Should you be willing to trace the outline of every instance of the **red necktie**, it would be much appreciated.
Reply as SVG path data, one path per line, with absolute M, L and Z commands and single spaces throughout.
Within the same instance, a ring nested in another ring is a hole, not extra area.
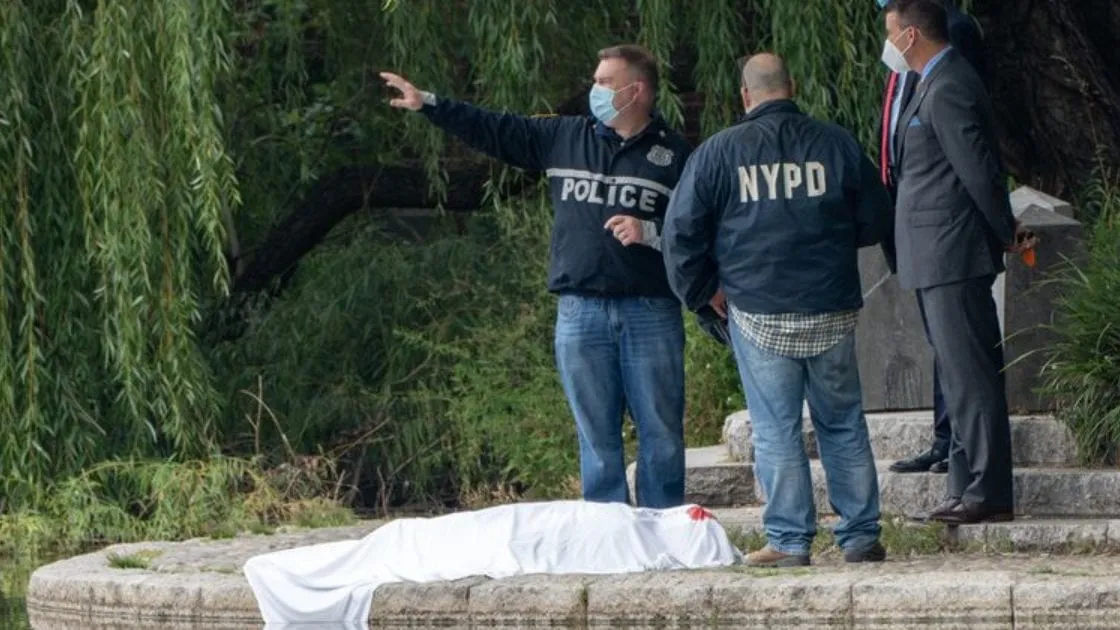
M 890 160 L 889 151 L 890 118 L 895 89 L 898 81 L 899 74 L 895 72 L 891 72 L 887 87 L 883 105 L 883 119 L 880 158 L 880 172 L 882 181 L 884 185 L 888 185 L 888 165 Z

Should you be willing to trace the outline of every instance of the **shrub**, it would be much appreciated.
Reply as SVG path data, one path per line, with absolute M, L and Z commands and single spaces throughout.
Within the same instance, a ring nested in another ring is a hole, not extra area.
M 1082 265 L 1069 264 L 1053 279 L 1065 290 L 1057 305 L 1059 314 L 1052 328 L 1057 337 L 1043 370 L 1045 391 L 1059 399 L 1059 416 L 1070 428 L 1077 441 L 1081 458 L 1087 463 L 1115 463 L 1120 441 L 1120 185 L 1097 187 L 1089 197 L 1093 202 L 1082 215 L 1098 217 L 1088 236 L 1088 257 Z
M 556 372 L 552 343 L 556 300 L 545 288 L 552 211 L 543 197 L 505 206 L 468 218 L 464 235 L 439 222 L 419 241 L 384 232 L 376 219 L 355 218 L 302 263 L 288 292 L 251 320 L 241 338 L 218 344 L 213 353 L 215 368 L 237 405 L 226 423 L 226 437 L 237 451 L 247 450 L 249 440 L 345 461 L 352 484 L 362 489 L 361 502 L 385 508 L 407 502 L 449 502 L 498 490 L 538 498 L 571 496 L 579 473 L 575 427 Z M 718 443 L 724 415 L 740 405 L 734 365 L 729 352 L 689 322 L 686 357 L 688 433 L 692 445 Z M 281 431 L 289 437 L 288 447 L 277 441 Z

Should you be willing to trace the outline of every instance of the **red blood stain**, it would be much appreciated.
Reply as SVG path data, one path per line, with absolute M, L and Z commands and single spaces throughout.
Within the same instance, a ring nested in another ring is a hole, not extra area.
M 700 506 L 692 506 L 687 513 L 690 518 L 695 521 L 700 521 L 710 519 L 714 519 L 715 517 L 713 513 Z

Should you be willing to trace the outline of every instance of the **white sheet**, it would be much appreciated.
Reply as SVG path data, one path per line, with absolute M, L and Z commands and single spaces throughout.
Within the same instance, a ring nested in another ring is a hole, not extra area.
M 244 571 L 268 628 L 308 622 L 365 626 L 375 588 L 386 583 L 454 580 L 474 576 L 497 578 L 536 573 L 603 574 L 726 566 L 742 562 L 741 553 L 730 543 L 724 529 L 710 513 L 695 504 L 662 510 L 580 501 L 513 504 L 431 518 L 400 519 L 384 525 L 362 539 L 314 545 L 255 556 L 247 561 Z

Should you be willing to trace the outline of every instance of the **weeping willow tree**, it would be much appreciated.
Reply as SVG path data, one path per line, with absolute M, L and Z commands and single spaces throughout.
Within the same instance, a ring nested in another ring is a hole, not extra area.
M 421 119 L 388 109 L 376 72 L 396 69 L 423 87 L 500 110 L 583 113 L 596 49 L 622 41 L 643 42 L 664 62 L 659 109 L 673 125 L 698 125 L 702 137 L 730 124 L 738 113 L 736 57 L 771 46 L 789 57 L 809 110 L 868 132 L 876 90 L 863 88 L 876 76 L 877 34 L 871 2 L 744 0 L 593 2 L 485 0 L 238 0 L 138 0 L 127 3 L 85 0 L 30 0 L 0 3 L 0 127 L 0 194 L 6 213 L 0 230 L 0 458 L 0 492 L 9 506 L 27 501 L 51 482 L 104 459 L 131 455 L 196 456 L 230 443 L 230 430 L 217 421 L 231 402 L 211 373 L 198 324 L 219 305 L 231 279 L 270 278 L 290 270 L 340 219 L 364 206 L 436 205 L 458 194 L 462 208 L 487 205 L 526 188 L 526 176 L 481 159 Z M 700 110 L 681 98 L 702 93 Z M 501 204 L 515 222 L 518 204 Z
M 0 196 L 4 215 L 0 228 L 0 501 L 15 506 L 30 500 L 51 480 L 115 455 L 163 453 L 192 454 L 209 449 L 214 437 L 211 426 L 220 404 L 194 337 L 201 296 L 227 286 L 222 215 L 239 201 L 231 163 L 226 152 L 214 83 L 226 67 L 227 11 L 220 0 L 181 1 L 81 2 L 74 0 L 12 1 L 0 3 Z
M 58 478 L 103 459 L 127 455 L 195 456 L 221 447 L 241 448 L 244 429 L 228 423 L 233 395 L 246 383 L 210 373 L 268 376 L 270 387 L 293 384 L 284 395 L 314 395 L 297 372 L 317 370 L 297 333 L 334 304 L 312 304 L 283 316 L 293 337 L 272 340 L 260 303 L 235 309 L 232 339 L 244 333 L 274 348 L 214 353 L 200 330 L 231 310 L 224 293 L 258 297 L 262 289 L 291 282 L 296 268 L 346 217 L 363 208 L 420 207 L 491 208 L 509 229 L 543 212 L 537 203 L 509 203 L 539 191 L 540 176 L 507 169 L 481 158 L 418 117 L 390 109 L 376 72 L 394 69 L 426 89 L 500 110 L 583 114 L 597 48 L 626 41 L 644 43 L 662 59 L 664 80 L 657 104 L 667 119 L 699 140 L 732 122 L 739 113 L 737 57 L 765 49 L 786 56 L 806 110 L 854 130 L 872 155 L 884 71 L 878 60 L 883 31 L 872 0 L 200 0 L 8 0 L 0 6 L 0 286 L 0 501 L 20 504 Z M 1114 37 L 1101 25 L 1120 23 L 1120 9 L 1106 0 L 1034 0 L 1017 4 L 977 0 L 972 7 L 985 25 L 999 75 L 992 80 L 997 105 L 1007 122 L 1012 167 L 1032 181 L 1077 182 L 1078 169 L 1066 168 L 1091 145 L 1115 156 L 1119 123 Z M 382 405 L 395 422 L 422 426 L 426 418 L 400 418 L 394 386 L 420 372 L 428 356 L 408 354 L 399 344 L 372 350 L 361 365 L 318 388 L 381 401 L 370 405 L 277 408 L 278 416 L 336 416 Z M 354 259 L 320 263 L 331 290 L 355 292 L 343 275 L 362 261 L 356 245 L 347 250 Z M 408 445 L 370 452 L 396 468 L 415 458 Z M 409 273 L 390 252 L 382 257 L 388 274 Z M 1044 117 L 1046 93 L 1070 116 Z M 384 321 L 387 344 L 401 336 L 401 322 Z M 1023 33 L 1038 54 L 1021 55 L 1013 42 Z M 1053 160 L 1032 160 L 1045 139 Z M 305 285 L 295 296 L 332 297 Z M 408 300 L 410 285 L 384 284 Z M 417 311 L 383 309 L 406 320 Z M 1082 117 L 1094 124 L 1061 132 Z M 1022 96 L 1025 84 L 1045 88 Z M 421 426 L 416 445 L 431 438 Z M 345 334 L 367 334 L 360 325 Z
M 232 146 L 253 146 L 253 152 L 238 156 L 247 171 L 266 173 L 265 177 L 243 178 L 247 214 L 241 230 L 260 247 L 244 253 L 234 287 L 256 292 L 269 280 L 289 270 L 336 222 L 359 207 L 428 207 L 441 203 L 455 211 L 478 208 L 488 196 L 520 192 L 518 175 L 480 159 L 421 118 L 389 109 L 376 72 L 387 69 L 398 71 L 421 87 L 491 108 L 526 113 L 586 114 L 586 95 L 598 48 L 624 41 L 642 42 L 662 60 L 663 81 L 657 107 L 672 124 L 698 130 L 695 142 L 733 122 L 740 113 L 737 58 L 768 48 L 786 55 L 801 87 L 802 102 L 811 112 L 857 130 L 870 146 L 883 70 L 877 59 L 882 37 L 873 1 L 699 0 L 688 2 L 661 0 L 566 2 L 559 0 L 448 0 L 321 0 L 317 2 L 254 3 L 243 13 L 237 73 L 255 88 L 229 94 Z M 277 220 L 276 208 L 291 209 L 291 215 Z

